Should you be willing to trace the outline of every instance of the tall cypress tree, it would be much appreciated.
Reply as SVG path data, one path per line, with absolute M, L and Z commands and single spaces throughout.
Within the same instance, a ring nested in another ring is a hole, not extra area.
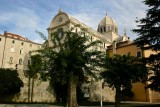
M 139 25 L 138 26 L 137 24 L 138 28 L 133 30 L 133 32 L 137 33 L 139 37 L 134 41 L 138 44 L 136 45 L 140 46 L 140 47 L 145 50 L 147 49 L 151 49 L 155 53 L 151 55 L 150 56 L 148 59 L 148 64 L 150 65 L 150 69 L 154 72 L 155 75 L 150 77 L 149 80 L 152 83 L 147 86 L 153 90 L 160 92 L 160 0 L 144 0 L 143 2 L 150 8 L 147 10 L 146 17 L 136 21 Z

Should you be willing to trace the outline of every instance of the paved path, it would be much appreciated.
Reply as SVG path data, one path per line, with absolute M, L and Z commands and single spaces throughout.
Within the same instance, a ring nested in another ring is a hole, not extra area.
M 127 101 L 121 103 L 124 103 L 120 106 L 123 107 L 160 107 L 160 103 L 155 103 L 141 102 L 125 102 Z M 64 106 L 59 106 L 47 104 L 0 104 L 0 107 L 62 107 Z M 104 105 L 106 106 L 102 106 L 105 107 L 116 107 L 113 105 Z M 99 106 L 79 106 L 82 107 L 101 107 Z
M 55 106 L 47 104 L 0 104 L 0 107 L 61 107 L 59 106 Z

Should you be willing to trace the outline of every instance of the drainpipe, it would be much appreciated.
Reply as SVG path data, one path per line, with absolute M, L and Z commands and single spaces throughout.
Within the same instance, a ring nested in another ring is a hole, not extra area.
M 2 61 L 1 68 L 3 68 L 4 62 L 5 49 L 6 45 L 6 41 L 7 35 L 7 31 L 4 31 L 5 41 L 3 51 Z

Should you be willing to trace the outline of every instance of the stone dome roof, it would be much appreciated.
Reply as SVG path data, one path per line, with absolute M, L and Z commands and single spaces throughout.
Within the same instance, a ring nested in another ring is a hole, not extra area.
M 106 16 L 100 21 L 99 26 L 112 25 L 116 26 L 117 27 L 118 26 L 115 20 L 110 17 L 108 15 Z

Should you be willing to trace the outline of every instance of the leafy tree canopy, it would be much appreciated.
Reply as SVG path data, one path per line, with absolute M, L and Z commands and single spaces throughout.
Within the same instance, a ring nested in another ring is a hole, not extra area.
M 147 11 L 146 17 L 136 21 L 138 22 L 136 23 L 139 23 L 138 28 L 133 30 L 133 32 L 137 33 L 139 36 L 135 41 L 139 46 L 144 47 L 146 48 L 144 49 L 147 49 L 160 50 L 160 0 L 144 0 L 143 2 L 150 8 Z
M 139 37 L 135 40 L 136 44 L 144 49 L 150 49 L 152 50 L 154 54 L 152 54 L 148 59 L 147 57 L 149 68 L 152 72 L 153 70 L 154 76 L 149 77 L 149 81 L 152 83 L 147 86 L 153 90 L 160 92 L 160 58 L 160 0 L 144 0 L 143 2 L 150 8 L 147 10 L 146 17 L 139 20 L 137 20 L 138 25 L 139 24 L 137 29 L 134 29 L 133 32 L 137 33 Z
M 42 65 L 42 59 L 40 55 L 38 54 L 34 54 L 36 55 L 31 55 L 29 64 L 28 65 L 28 70 L 26 72 L 29 77 L 30 75 L 30 78 L 34 78 L 32 77 L 36 76 L 37 73 L 40 72 Z
M 95 44 L 96 46 L 102 42 L 99 41 L 89 42 L 89 38 L 86 36 L 81 36 L 76 33 L 72 32 L 68 31 L 70 32 L 63 32 L 63 33 L 60 38 L 59 33 L 60 32 L 54 32 L 51 37 L 51 42 L 52 40 L 53 45 L 45 48 L 44 50 L 40 50 L 39 52 L 41 52 L 41 56 L 43 57 L 44 70 L 48 70 L 50 76 L 48 77 L 52 77 L 56 78 L 55 81 L 60 81 L 63 83 L 65 83 L 68 79 L 69 78 L 77 78 L 78 80 L 83 82 L 83 81 L 88 78 L 84 78 L 88 75 L 92 76 L 96 78 L 95 74 L 96 73 L 91 71 L 96 70 L 98 71 L 98 65 L 100 62 L 100 58 L 102 54 L 102 52 L 94 49 Z
M 15 94 L 20 92 L 20 88 L 23 87 L 23 83 L 21 79 L 18 77 L 18 74 L 16 70 L 6 69 L 4 69 L 0 68 L 0 96 L 5 96 Z
M 140 81 L 145 80 L 147 76 L 147 70 L 145 64 L 142 59 L 137 58 L 129 55 L 122 55 L 124 56 L 119 55 L 115 55 L 112 57 L 110 57 L 107 53 L 107 55 L 104 62 L 104 72 L 101 73 L 101 75 L 110 87 L 116 88 L 116 95 L 115 97 L 117 105 L 120 103 L 121 97 L 121 91 L 124 92 L 124 91 L 131 92 L 128 90 L 131 90 L 132 84 L 133 83 Z
M 127 55 L 122 55 L 124 56 L 119 55 L 115 55 L 112 57 L 111 58 L 108 54 L 105 60 L 105 67 L 104 65 L 105 69 L 104 72 L 101 73 L 102 77 L 104 77 L 107 82 L 108 83 L 110 87 L 115 87 L 117 85 L 121 85 L 119 86 L 125 87 L 129 86 L 129 84 L 133 83 L 138 81 L 145 80 L 147 75 L 147 69 L 146 69 L 144 61 L 141 59 L 131 56 L 129 54 Z
M 67 102 L 67 106 L 73 107 L 71 106 L 77 106 L 76 95 L 76 91 L 77 85 L 79 85 L 85 81 L 87 81 L 89 76 L 92 78 L 97 78 L 97 72 L 95 71 L 99 71 L 99 65 L 101 61 L 100 56 L 101 58 L 102 52 L 95 49 L 95 45 L 96 46 L 100 45 L 101 41 L 91 41 L 88 35 L 80 35 L 76 33 L 69 31 L 65 32 L 64 33 L 62 29 L 60 29 L 56 32 L 52 33 L 49 42 L 50 45 L 46 45 L 45 49 L 38 51 L 40 52 L 42 57 L 43 57 L 44 70 L 46 70 L 45 76 L 43 75 L 44 77 L 48 76 L 51 81 L 53 87 L 55 83 L 58 83 L 62 85 L 66 84 L 67 86 L 67 95 L 68 93 Z

